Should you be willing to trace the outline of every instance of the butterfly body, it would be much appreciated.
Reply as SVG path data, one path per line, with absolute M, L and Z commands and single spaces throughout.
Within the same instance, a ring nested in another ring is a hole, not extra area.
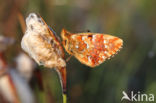
M 63 39 L 63 45 L 66 51 L 70 54 L 74 56 L 82 63 L 88 65 L 86 66 L 94 67 L 99 65 L 107 59 L 108 59 L 119 51 L 122 46 L 123 42 L 120 38 L 106 34 L 94 33 L 80 33 L 74 34 L 70 33 L 64 29 L 63 29 L 61 33 L 61 35 Z

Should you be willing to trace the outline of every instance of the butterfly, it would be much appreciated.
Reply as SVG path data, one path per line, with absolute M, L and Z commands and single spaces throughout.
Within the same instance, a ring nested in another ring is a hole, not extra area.
M 21 42 L 21 46 L 23 50 L 29 54 L 39 65 L 43 65 L 44 67 L 51 68 L 57 68 L 56 71 L 58 71 L 59 74 L 60 72 L 63 80 L 63 88 L 66 88 L 66 62 L 64 58 L 64 50 L 59 40 L 59 39 L 55 33 L 46 23 L 42 18 L 42 17 L 34 13 L 30 13 L 28 17 L 26 19 L 26 30 Z
M 62 28 L 61 36 L 63 41 L 62 42 L 63 45 L 65 49 L 69 54 L 74 56 L 82 63 L 90 67 L 95 67 L 99 65 L 104 62 L 104 61 L 108 59 L 119 51 L 123 44 L 123 40 L 117 37 L 110 35 L 106 34 L 94 33 L 76 33 L 76 34 L 68 32 L 67 30 L 63 29 Z

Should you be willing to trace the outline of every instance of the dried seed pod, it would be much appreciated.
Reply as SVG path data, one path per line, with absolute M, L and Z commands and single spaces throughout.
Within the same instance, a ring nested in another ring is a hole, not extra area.
M 46 24 L 42 18 L 34 13 L 31 13 L 26 19 L 26 24 L 27 28 L 25 34 L 22 39 L 21 43 L 22 49 L 30 55 L 39 65 L 43 65 L 48 68 L 63 67 L 67 66 L 66 65 L 64 58 L 64 52 L 62 47 L 59 41 L 53 31 L 51 31 L 47 24 Z
M 25 34 L 22 39 L 21 43 L 22 49 L 26 52 L 40 65 L 42 65 L 48 68 L 56 68 L 56 69 L 59 74 L 62 85 L 63 90 L 66 91 L 66 63 L 64 59 L 64 52 L 63 47 L 62 47 L 58 38 L 54 31 L 50 28 L 48 26 L 42 18 L 34 13 L 30 13 L 28 17 L 26 19 L 26 30 Z

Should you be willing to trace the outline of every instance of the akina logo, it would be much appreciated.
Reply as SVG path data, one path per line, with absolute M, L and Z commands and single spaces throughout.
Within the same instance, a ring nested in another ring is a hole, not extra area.
M 121 101 L 125 100 L 132 101 L 146 101 L 150 102 L 154 101 L 154 94 L 142 94 L 138 91 L 139 92 L 135 93 L 132 91 L 130 92 L 130 96 L 128 96 L 128 94 L 124 91 L 122 92 L 123 96 L 121 99 Z

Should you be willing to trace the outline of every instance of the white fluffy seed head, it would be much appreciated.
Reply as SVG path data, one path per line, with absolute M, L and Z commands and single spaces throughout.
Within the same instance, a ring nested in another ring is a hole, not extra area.
M 61 49 L 61 48 L 58 41 L 56 39 L 54 34 L 51 33 L 53 32 L 49 32 L 50 30 L 48 26 L 44 22 L 41 17 L 37 16 L 35 13 L 31 13 L 26 19 L 26 23 L 27 29 L 24 36 L 23 37 L 21 43 L 22 49 L 26 52 L 40 65 L 44 65 L 44 66 L 49 68 L 60 67 L 65 67 L 66 65 L 65 60 L 63 58 L 63 49 Z

